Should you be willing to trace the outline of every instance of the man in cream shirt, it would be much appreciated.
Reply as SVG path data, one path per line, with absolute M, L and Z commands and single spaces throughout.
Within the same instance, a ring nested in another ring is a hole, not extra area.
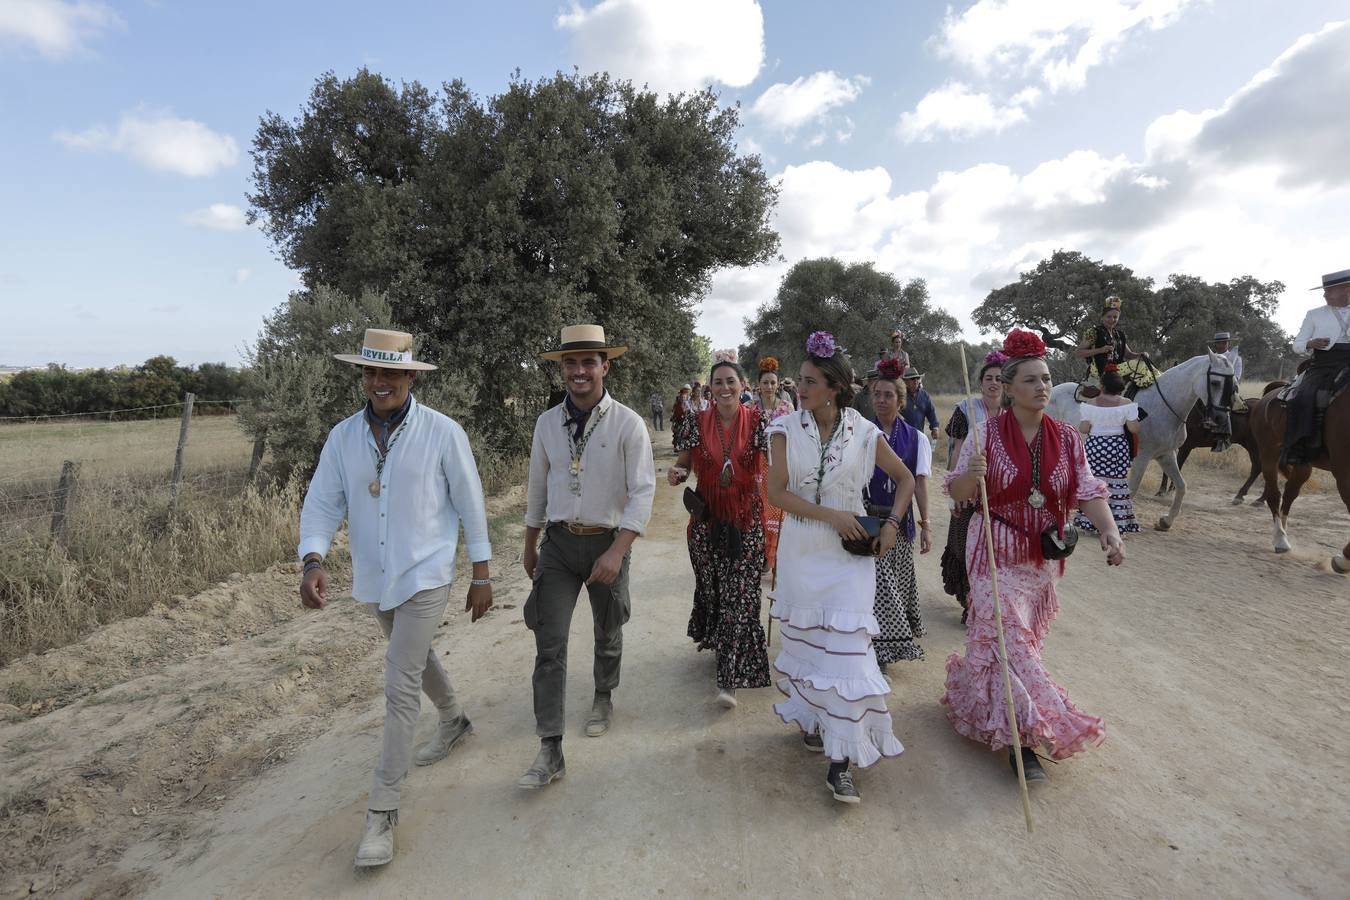
M 300 594 L 304 607 L 323 610 L 329 598 L 323 560 L 345 516 L 349 527 L 355 600 L 369 606 L 389 642 L 385 660 L 386 711 L 381 752 L 374 773 L 364 833 L 355 858 L 357 867 L 381 866 L 392 860 L 401 789 L 413 759 L 413 742 L 422 691 L 430 697 L 440 713 L 437 734 L 414 757 L 418 766 L 437 762 L 473 730 L 431 645 L 449 600 L 459 528 L 462 523 L 473 572 L 465 606 L 476 622 L 492 605 L 489 537 L 480 477 L 464 430 L 450 418 L 417 403 L 410 390 L 417 373 L 437 367 L 413 360 L 411 334 L 368 328 L 360 355 L 340 354 L 337 359 L 360 367 L 366 406 L 331 429 L 302 506 L 298 552 L 304 564 Z
M 561 742 L 564 731 L 567 648 L 572 616 L 581 588 L 586 586 L 593 614 L 595 695 L 584 732 L 596 738 L 610 729 L 612 693 L 619 683 L 623 624 L 629 619 L 629 550 L 648 525 L 655 492 L 655 472 L 650 440 L 643 418 L 608 395 L 603 384 L 612 362 L 628 348 L 609 345 L 600 326 L 582 325 L 563 328 L 560 348 L 541 356 L 561 363 L 567 394 L 563 403 L 544 412 L 537 420 L 531 453 L 523 564 L 534 585 L 523 610 L 525 625 L 534 632 L 537 652 L 533 676 L 534 709 L 541 746 L 535 761 L 518 782 L 521 788 L 540 789 L 566 774 Z
M 1308 312 L 1293 343 L 1295 353 L 1313 353 L 1310 363 L 1296 383 L 1293 396 L 1288 400 L 1286 428 L 1281 463 L 1294 465 L 1309 463 L 1322 451 L 1323 443 L 1317 406 L 1319 391 L 1329 393 L 1340 372 L 1350 366 L 1350 269 L 1323 275 L 1322 288 L 1325 304 Z

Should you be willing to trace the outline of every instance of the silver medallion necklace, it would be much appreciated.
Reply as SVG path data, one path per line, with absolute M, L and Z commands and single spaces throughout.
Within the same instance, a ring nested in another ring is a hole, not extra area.
M 1041 433 L 1039 430 L 1031 450 L 1032 468 L 1031 480 L 1032 488 L 1027 499 L 1028 505 L 1035 509 L 1040 509 L 1045 506 L 1046 498 L 1039 488 L 1041 479 L 1040 475 L 1041 453 Z
M 582 456 L 589 441 L 597 426 L 607 413 L 609 408 L 598 410 L 599 403 L 597 408 L 593 408 L 590 420 L 580 441 L 576 440 L 572 429 L 564 421 L 564 429 L 568 437 L 570 452 L 569 479 L 569 488 L 574 495 L 580 495 L 581 491 L 580 477 Z

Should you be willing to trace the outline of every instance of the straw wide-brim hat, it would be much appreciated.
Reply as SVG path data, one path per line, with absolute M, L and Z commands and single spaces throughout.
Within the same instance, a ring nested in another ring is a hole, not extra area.
M 924 377 L 922 373 L 917 370 L 917 368 L 911 366 L 904 369 L 902 376 L 902 380 L 910 380 L 921 379 Z
M 561 334 L 559 349 L 540 353 L 542 358 L 560 362 L 565 355 L 589 351 L 605 353 L 610 360 L 623 355 L 628 350 L 627 346 L 613 346 L 608 343 L 603 327 L 598 325 L 585 324 L 563 327 Z
M 372 328 L 366 330 L 360 354 L 334 354 L 335 359 L 355 365 L 410 371 L 428 371 L 437 369 L 437 365 L 413 360 L 413 336 L 405 332 Z

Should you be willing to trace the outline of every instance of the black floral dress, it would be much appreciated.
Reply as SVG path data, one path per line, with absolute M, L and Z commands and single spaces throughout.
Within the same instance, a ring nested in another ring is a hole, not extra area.
M 711 649 L 717 654 L 717 686 L 721 689 L 758 688 L 771 684 L 765 632 L 760 620 L 764 546 L 761 502 L 757 488 L 749 499 L 754 509 L 752 526 L 739 534 L 739 541 L 729 540 L 711 519 L 702 523 L 691 522 L 688 529 L 689 554 L 695 577 L 695 594 L 687 632 L 700 650 Z M 675 435 L 675 449 L 704 452 L 698 416 L 687 416 Z M 748 451 L 738 465 L 756 466 L 767 447 L 762 417 L 757 417 L 758 422 Z

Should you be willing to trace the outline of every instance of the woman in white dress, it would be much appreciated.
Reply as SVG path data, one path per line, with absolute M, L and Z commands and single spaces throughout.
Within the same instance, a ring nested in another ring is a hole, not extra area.
M 1128 477 L 1133 458 L 1130 435 L 1137 434 L 1139 429 L 1139 409 L 1137 404 L 1123 398 L 1125 383 L 1116 366 L 1108 363 L 1100 379 L 1102 394 L 1090 401 L 1079 403 L 1079 430 L 1085 437 L 1086 456 L 1093 475 L 1107 484 L 1110 493 L 1107 501 L 1120 534 L 1137 533 L 1139 528 L 1133 509 Z M 1092 523 L 1080 512 L 1075 518 L 1075 523 L 1081 530 L 1096 533 Z
M 800 726 L 807 747 L 830 758 L 827 785 L 836 800 L 854 804 L 861 800 L 848 768 L 853 763 L 861 769 L 904 752 L 883 699 L 891 690 L 880 672 L 871 643 L 881 630 L 873 611 L 876 573 L 875 556 L 855 556 L 844 549 L 841 539 L 863 539 L 867 536 L 855 517 L 863 514 L 862 490 L 878 466 L 896 483 L 894 506 L 881 528 L 873 553 L 887 554 L 897 541 L 901 515 L 909 509 L 916 481 L 873 424 L 852 408 L 852 369 L 827 332 L 816 332 L 809 338 L 797 388 L 801 411 L 779 418 L 768 429 L 770 439 L 769 500 L 786 512 L 780 539 L 777 588 L 771 593 L 771 615 L 781 623 L 782 649 L 774 664 L 780 689 L 788 698 L 774 706 L 782 720 Z

